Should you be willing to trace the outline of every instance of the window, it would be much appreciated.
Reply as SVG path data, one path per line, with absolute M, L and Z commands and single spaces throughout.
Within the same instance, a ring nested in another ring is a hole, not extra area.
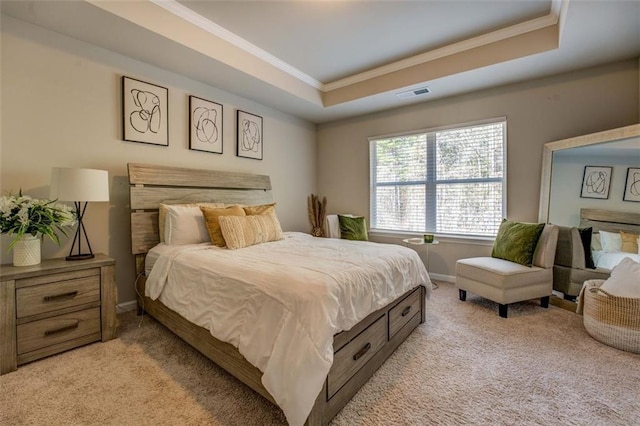
M 456 127 L 374 138 L 370 139 L 371 193 L 371 225 L 373 229 L 481 236 L 495 236 L 505 212 L 505 167 L 506 121 L 501 119 Z

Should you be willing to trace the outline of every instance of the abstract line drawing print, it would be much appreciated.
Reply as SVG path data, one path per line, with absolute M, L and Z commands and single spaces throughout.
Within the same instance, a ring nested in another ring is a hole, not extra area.
M 631 168 L 631 167 L 627 169 L 627 175 L 625 185 L 625 190 L 623 198 L 623 201 L 629 201 L 640 202 L 640 168 Z
M 134 111 L 130 114 L 130 122 L 133 129 L 140 133 L 152 132 L 157 134 L 160 129 L 162 118 L 162 112 L 160 108 L 160 98 L 155 94 L 151 92 L 132 89 L 131 94 L 135 105 L 138 109 Z
M 607 199 L 609 195 L 609 191 L 611 179 L 612 167 L 602 166 L 585 166 L 582 185 L 581 198 L 588 198 Z
M 138 142 L 157 145 L 168 146 L 168 90 L 160 86 L 123 76 L 122 86 L 123 124 L 123 137 L 124 141 Z
M 210 143 L 212 144 L 218 142 L 218 129 L 216 123 L 217 111 L 201 107 L 200 107 L 195 109 L 193 113 L 194 127 L 196 131 L 196 136 L 200 142 Z
M 189 100 L 190 109 L 189 148 L 193 150 L 222 154 L 223 146 L 222 129 L 223 105 L 190 95 Z
M 260 130 L 257 123 L 248 119 L 243 119 L 241 123 L 242 132 L 241 141 L 241 150 L 247 152 L 247 151 L 258 152 L 260 145 L 261 141 L 261 137 Z
M 237 124 L 237 155 L 243 157 L 257 159 L 262 159 L 263 145 L 262 122 L 262 117 L 257 116 L 243 111 L 238 111 Z

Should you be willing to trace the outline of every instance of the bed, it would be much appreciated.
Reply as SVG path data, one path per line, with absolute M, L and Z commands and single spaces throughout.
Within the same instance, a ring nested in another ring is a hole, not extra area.
M 581 218 L 580 227 L 585 228 L 589 227 L 593 228 L 594 237 L 592 241 L 592 253 L 595 265 L 597 269 L 609 271 L 623 259 L 626 257 L 632 258 L 635 262 L 640 262 L 640 254 L 636 251 L 635 253 L 625 252 L 616 247 L 613 248 L 603 247 L 602 243 L 603 241 L 602 233 L 605 232 L 616 234 L 622 232 L 635 235 L 640 235 L 640 214 L 631 212 L 622 212 L 599 209 L 586 209 L 582 208 L 580 216 Z
M 210 264 L 204 256 L 260 256 L 265 247 L 251 247 L 235 250 L 192 247 L 190 256 L 203 256 L 199 260 L 187 260 L 187 255 L 173 253 L 156 254 L 159 239 L 158 208 L 161 202 L 213 202 L 248 205 L 272 203 L 271 184 L 268 176 L 128 163 L 130 190 L 132 252 L 136 260 L 138 306 L 188 343 L 264 397 L 280 407 L 291 424 L 323 425 L 329 422 L 395 350 L 425 318 L 425 299 L 432 286 L 421 262 L 422 271 L 412 272 L 414 282 L 391 286 L 384 274 L 379 287 L 387 288 L 384 297 L 366 305 L 368 310 L 359 309 L 357 316 L 339 315 L 340 321 L 336 321 L 336 334 L 329 335 L 330 355 L 322 359 L 332 359 L 328 365 L 318 365 L 306 370 L 302 362 L 297 374 L 288 374 L 282 381 L 303 379 L 300 401 L 289 401 L 288 389 L 278 389 L 277 370 L 265 366 L 260 357 L 254 357 L 252 346 L 230 338 L 232 344 L 212 336 L 211 330 L 188 319 L 189 313 L 169 308 L 158 295 L 158 287 L 169 282 L 169 266 L 184 259 L 185 264 L 175 268 L 190 271 L 188 263 Z M 271 251 L 297 250 L 302 253 L 309 244 L 318 244 L 317 252 L 330 254 L 338 249 L 345 251 L 335 258 L 346 257 L 345 252 L 357 246 L 342 248 L 338 244 L 359 244 L 339 240 L 319 239 L 297 233 L 285 233 L 285 239 L 268 244 Z M 373 250 L 370 254 L 362 255 L 361 262 L 368 258 L 378 261 L 377 250 L 390 250 L 389 257 L 396 256 L 394 262 L 414 262 L 415 252 L 404 247 L 361 243 L 362 250 Z M 297 298 L 294 304 L 281 303 L 299 313 L 313 310 L 313 300 Z M 145 258 L 149 252 L 154 253 L 156 265 L 148 276 L 145 270 Z M 298 272 L 312 270 L 303 256 L 299 256 Z M 223 267 L 209 266 L 207 274 L 222 274 Z M 269 272 L 277 277 L 286 268 L 272 267 Z M 352 288 L 350 277 L 338 288 Z M 318 388 L 317 396 L 304 400 L 304 392 L 314 395 Z M 345 278 L 336 274 L 327 278 L 337 281 Z M 317 388 L 303 386 L 318 380 Z M 286 294 L 278 293 L 272 298 L 288 298 Z M 184 284 L 190 279 L 174 278 L 174 282 L 182 279 Z M 364 274 L 368 268 L 362 267 L 359 273 Z M 348 311 L 342 303 L 340 312 Z M 191 272 L 188 276 L 205 275 Z M 326 274 L 322 271 L 312 272 L 318 275 Z M 275 343 L 273 353 L 279 353 Z M 303 275 L 312 280 L 314 275 Z M 294 323 L 305 323 L 303 318 Z M 350 328 L 340 328 L 347 323 Z M 298 303 L 305 309 L 298 309 Z

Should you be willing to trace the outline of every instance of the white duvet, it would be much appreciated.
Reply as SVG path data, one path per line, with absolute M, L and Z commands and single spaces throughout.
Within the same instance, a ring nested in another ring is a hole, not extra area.
M 593 251 L 593 257 L 596 268 L 603 269 L 611 270 L 625 258 L 629 258 L 637 262 L 640 262 L 640 254 L 629 253 L 625 252 L 615 252 Z
M 384 306 L 414 287 L 424 283 L 429 297 L 431 284 L 427 271 L 416 252 L 404 246 L 319 238 L 300 233 L 285 233 L 284 240 L 233 250 L 224 249 L 209 245 L 172 246 L 160 245 L 152 250 L 161 252 L 147 278 L 146 295 L 161 302 L 190 321 L 209 330 L 214 337 L 235 346 L 248 361 L 263 372 L 262 383 L 281 408 L 291 425 L 302 425 L 309 414 L 333 361 L 333 334 L 349 329 L 372 312 Z

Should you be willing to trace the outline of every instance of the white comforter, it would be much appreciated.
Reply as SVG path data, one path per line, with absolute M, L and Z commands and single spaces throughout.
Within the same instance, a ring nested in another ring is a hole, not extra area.
M 207 329 L 218 339 L 234 345 L 247 360 L 263 372 L 262 383 L 282 409 L 291 425 L 302 425 L 309 414 L 333 361 L 333 335 L 350 328 L 370 313 L 386 305 L 407 291 L 421 284 L 425 285 L 429 296 L 431 284 L 427 271 L 416 252 L 404 246 L 319 238 L 300 233 L 285 233 L 285 239 L 236 250 L 221 249 L 210 245 L 178 246 L 157 246 L 161 253 L 147 279 L 146 295 L 161 302 L 190 321 Z

